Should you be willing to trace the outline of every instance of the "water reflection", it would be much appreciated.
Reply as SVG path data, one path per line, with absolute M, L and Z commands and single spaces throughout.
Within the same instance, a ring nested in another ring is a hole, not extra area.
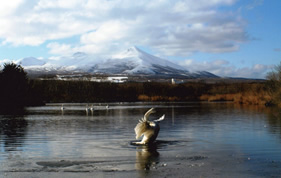
M 1 104 L 0 111 L 0 115 L 13 116 L 23 116 L 25 113 L 26 115 L 26 111 L 24 107 L 14 107 L 9 105 L 7 106 L 2 106 Z
M 12 117 L 10 118 L 0 118 L 0 130 L 1 136 L 0 134 L 1 141 L 4 145 L 4 150 L 7 151 L 16 151 L 22 147 L 27 130 L 28 123 L 27 122 L 23 117 L 18 117 L 16 118 Z
M 278 134 L 280 137 L 281 139 L 281 113 L 279 108 L 271 108 L 269 112 L 268 113 L 268 117 L 267 117 L 268 119 L 267 120 L 270 132 L 274 134 Z
M 135 168 L 138 170 L 149 170 L 152 168 L 150 167 L 159 163 L 159 154 L 157 150 L 157 143 L 152 143 L 154 144 L 146 145 L 145 145 L 137 147 L 136 156 L 136 161 Z

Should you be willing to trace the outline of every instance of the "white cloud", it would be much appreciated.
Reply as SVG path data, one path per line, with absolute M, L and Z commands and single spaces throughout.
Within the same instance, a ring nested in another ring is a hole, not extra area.
M 210 61 L 198 62 L 192 59 L 188 59 L 181 62 L 180 61 L 180 65 L 181 65 L 188 69 L 188 70 L 193 72 L 198 71 L 207 71 L 219 76 L 224 77 L 234 77 L 253 78 L 257 78 L 264 79 L 266 75 L 266 73 L 270 71 L 272 69 L 272 65 L 256 64 L 250 67 L 244 67 L 240 68 L 236 67 L 225 60 L 216 60 Z
M 252 0 L 252 2 L 246 6 L 246 9 L 251 10 L 257 7 L 262 5 L 264 2 L 264 0 Z
M 237 1 L 235 0 L 223 0 L 225 1 L 217 0 L 197 0 L 195 4 L 194 1 L 177 1 L 173 7 L 173 10 L 176 12 L 183 12 L 185 13 L 189 11 L 193 11 L 194 9 L 199 10 L 209 10 L 209 8 L 214 6 L 221 5 L 231 5 Z
M 223 14 L 217 10 L 219 6 L 229 6 L 234 4 L 237 0 L 202 0 L 194 2 L 193 0 L 159 0 L 155 1 L 145 0 L 140 1 L 120 0 L 111 1 L 105 0 L 53 0 L 25 1 L 15 0 L 11 5 L 7 4 L 10 9 L 5 12 L 5 16 L 0 16 L 0 23 L 2 28 L 0 30 L 0 39 L 2 39 L 2 44 L 25 45 L 39 45 L 49 40 L 55 40 L 74 37 L 72 36 L 77 35 L 81 36 L 80 44 L 71 44 L 72 48 L 70 51 L 79 49 L 92 52 L 107 53 L 111 50 L 123 49 L 128 46 L 137 45 L 149 46 L 154 49 L 167 55 L 187 55 L 196 51 L 213 53 L 228 52 L 238 50 L 241 43 L 247 40 L 247 36 L 244 29 L 245 23 L 240 19 L 239 15 L 232 12 L 223 12 Z M 58 53 L 58 51 L 54 52 L 53 48 L 49 46 L 52 53 Z M 67 51 L 62 50 L 63 54 Z
M 50 49 L 50 53 L 53 54 L 57 54 L 67 56 L 72 54 L 71 49 L 72 51 L 71 45 L 65 44 L 60 44 L 56 42 L 51 42 L 53 43 L 50 43 L 46 46 Z
M 81 5 L 81 1 L 82 3 L 85 1 L 77 0 L 58 0 L 54 1 L 50 0 L 40 0 L 36 6 L 35 7 L 36 10 L 39 10 L 51 8 L 63 8 L 68 9 L 75 8 L 80 5 Z
M 8 16 L 15 12 L 19 6 L 20 6 L 23 1 L 24 0 L 9 0 L 7 1 L 3 1 L 1 2 L 0 11 L 0 17 L 2 18 L 6 16 Z
M 81 37 L 81 43 L 84 44 L 99 44 L 110 43 L 115 41 L 120 40 L 126 36 L 128 28 L 129 28 L 127 24 L 122 23 L 119 21 L 110 21 L 102 24 L 96 31 L 84 34 Z

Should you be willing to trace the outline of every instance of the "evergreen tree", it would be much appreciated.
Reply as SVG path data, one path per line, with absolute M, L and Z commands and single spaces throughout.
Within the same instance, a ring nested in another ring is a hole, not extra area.
M 28 81 L 27 74 L 21 66 L 13 63 L 5 63 L 3 69 L 0 73 L 0 81 L 1 85 L 0 90 L 0 104 L 3 106 L 23 106 L 27 103 L 26 96 L 28 88 Z

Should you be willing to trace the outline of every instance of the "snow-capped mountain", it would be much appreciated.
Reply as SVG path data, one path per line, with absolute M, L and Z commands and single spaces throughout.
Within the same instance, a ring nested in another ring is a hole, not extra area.
M 30 57 L 19 60 L 17 63 L 23 66 L 27 72 L 36 73 L 54 73 L 58 74 L 63 73 L 79 73 L 102 74 L 127 75 L 141 75 L 159 77 L 198 78 L 217 78 L 217 76 L 208 72 L 204 71 L 200 71 L 193 73 L 189 72 L 188 70 L 181 66 L 173 63 L 169 61 L 149 54 L 141 50 L 136 47 L 132 47 L 119 54 L 115 55 L 105 60 L 83 53 L 79 52 L 72 55 L 73 56 L 58 58 L 60 59 L 49 59 L 43 60 Z
M 42 60 L 37 59 L 33 57 L 30 57 L 22 59 L 21 60 L 17 62 L 19 64 L 26 67 L 27 66 L 41 66 L 45 64 L 46 64 L 46 62 Z
M 82 72 L 87 72 L 90 68 L 96 64 L 92 57 L 84 53 L 78 52 L 76 54 L 75 52 L 72 56 L 62 57 L 61 57 L 57 59 L 38 59 L 30 57 L 28 58 L 24 58 L 18 61 L 15 63 L 19 64 L 24 67 L 24 69 L 30 73 L 43 74 L 49 73 L 54 74 Z
M 135 74 L 150 75 L 173 75 L 177 74 L 184 75 L 191 75 L 186 69 L 167 60 L 156 57 L 145 52 L 135 47 L 132 47 L 120 54 L 114 55 L 112 58 L 108 59 L 101 63 L 99 63 L 92 67 L 90 71 L 92 73 L 101 73 L 120 74 L 137 75 Z

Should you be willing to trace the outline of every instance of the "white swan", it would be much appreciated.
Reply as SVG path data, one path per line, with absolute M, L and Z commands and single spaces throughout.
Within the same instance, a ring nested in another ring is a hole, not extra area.
M 94 108 L 93 103 L 90 108 L 91 112 L 95 111 L 94 110 Z
M 86 104 L 85 109 L 87 111 L 89 111 L 89 107 L 88 104 Z
M 61 111 L 64 111 L 65 109 L 64 105 L 62 103 L 61 107 Z
M 151 121 L 148 120 L 149 115 L 156 112 L 155 111 L 154 108 L 152 108 L 146 112 L 144 116 L 139 122 L 134 129 L 136 134 L 136 139 L 137 139 L 143 135 L 141 142 L 135 142 L 135 144 L 145 145 L 148 144 L 153 143 L 157 137 L 160 129 L 159 122 L 163 120 L 164 120 L 165 116 L 166 115 L 164 115 L 157 120 Z
M 85 110 L 87 115 L 89 114 L 87 113 L 91 110 L 90 109 L 87 103 Z

